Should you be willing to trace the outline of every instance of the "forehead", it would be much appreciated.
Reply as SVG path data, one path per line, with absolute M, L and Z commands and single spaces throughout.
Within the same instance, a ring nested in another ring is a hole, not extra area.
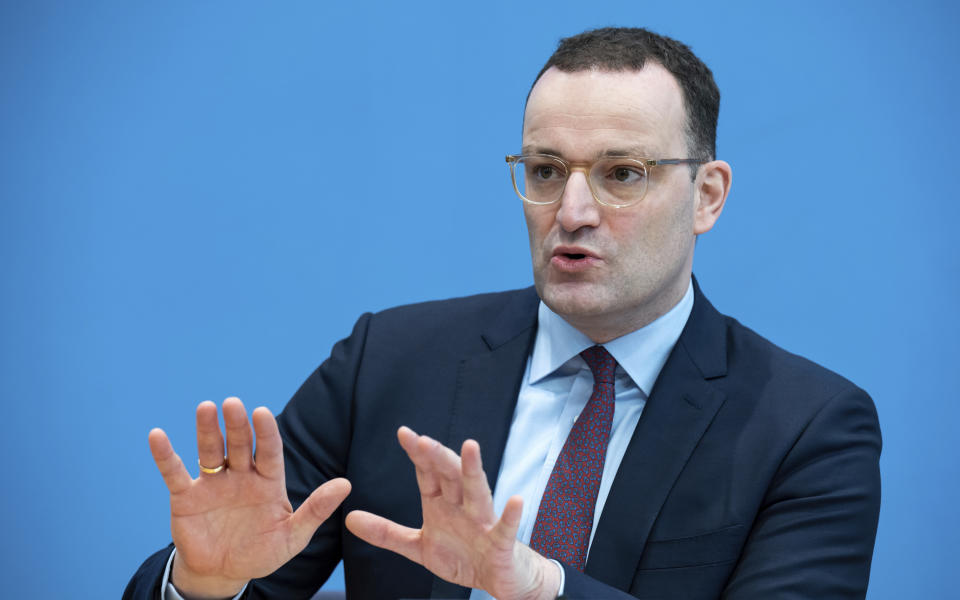
M 607 72 L 592 70 L 567 73 L 554 68 L 547 70 L 531 91 L 524 118 L 523 151 L 552 151 L 572 160 L 587 160 L 611 151 L 628 150 L 632 153 L 640 152 L 651 158 L 663 158 L 652 153 L 683 152 L 686 146 L 684 134 L 685 116 L 681 89 L 673 76 L 657 63 L 649 63 L 640 71 Z

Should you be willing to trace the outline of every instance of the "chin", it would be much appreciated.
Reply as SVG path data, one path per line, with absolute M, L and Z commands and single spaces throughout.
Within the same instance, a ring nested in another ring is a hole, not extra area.
M 537 286 L 540 297 L 552 311 L 563 317 L 571 317 L 594 316 L 606 312 L 608 302 L 602 290 L 598 290 L 594 286 L 554 284 L 543 286 Z

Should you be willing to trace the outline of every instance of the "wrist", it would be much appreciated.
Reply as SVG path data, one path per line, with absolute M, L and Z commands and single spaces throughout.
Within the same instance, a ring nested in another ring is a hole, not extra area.
M 560 592 L 562 577 L 562 568 L 556 562 L 546 558 L 539 554 L 534 552 L 535 559 L 534 582 L 530 592 L 522 596 L 523 600 L 556 600 Z
M 556 600 L 560 592 L 562 576 L 562 567 L 556 562 L 542 557 L 542 582 L 541 586 L 542 594 L 540 598 L 544 600 Z
M 169 581 L 180 594 L 187 600 L 230 600 L 242 591 L 247 582 L 222 577 L 215 575 L 201 575 L 190 570 L 177 555 L 174 555 Z

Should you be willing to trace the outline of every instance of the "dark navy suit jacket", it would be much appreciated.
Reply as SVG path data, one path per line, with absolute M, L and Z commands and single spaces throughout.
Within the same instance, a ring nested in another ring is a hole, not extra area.
M 866 592 L 880 502 L 879 460 L 881 441 L 875 408 L 867 393 L 838 375 L 779 348 L 713 308 L 696 285 L 692 314 L 655 384 L 614 481 L 600 519 L 584 573 L 566 568 L 567 598 L 715 599 L 719 598 L 862 598 Z M 343 558 L 348 598 L 466 598 L 470 591 L 445 582 L 408 560 L 360 541 L 345 529 L 342 518 L 352 509 L 364 509 L 415 528 L 422 522 L 414 469 L 396 441 L 396 429 L 403 424 L 457 449 L 467 437 L 479 441 L 491 488 L 496 481 L 525 365 L 535 337 L 538 298 L 532 289 L 400 307 L 360 318 L 350 337 L 336 344 L 330 357 L 309 377 L 278 418 L 284 442 L 288 491 L 295 507 L 318 485 L 335 476 L 347 476 L 354 489 L 343 505 L 320 529 L 305 551 L 270 577 L 250 583 L 248 598 L 309 598 Z M 156 598 L 169 547 L 148 559 L 129 584 L 124 598 Z

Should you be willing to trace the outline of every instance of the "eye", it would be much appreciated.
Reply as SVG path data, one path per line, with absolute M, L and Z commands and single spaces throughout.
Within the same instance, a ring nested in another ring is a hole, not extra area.
M 555 174 L 555 170 L 552 166 L 548 165 L 543 165 L 535 168 L 535 175 L 542 179 L 549 179 Z
M 547 163 L 548 164 L 540 164 L 530 165 L 531 167 L 532 174 L 537 180 L 546 181 L 553 180 L 564 177 L 556 165 Z
M 615 165 L 608 171 L 607 179 L 613 182 L 625 184 L 638 183 L 642 182 L 645 176 L 645 172 L 642 168 L 630 165 Z
M 522 163 L 522 167 L 528 183 L 541 185 L 546 184 L 558 184 L 564 182 L 566 178 L 566 170 L 562 164 L 554 160 L 547 157 L 539 157 L 535 156 L 524 159 Z

